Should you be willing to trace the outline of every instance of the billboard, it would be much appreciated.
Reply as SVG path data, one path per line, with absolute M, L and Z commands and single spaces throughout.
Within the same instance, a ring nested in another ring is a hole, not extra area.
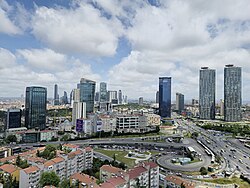
M 83 132 L 84 121 L 81 119 L 77 119 L 76 122 L 76 131 L 79 132 Z

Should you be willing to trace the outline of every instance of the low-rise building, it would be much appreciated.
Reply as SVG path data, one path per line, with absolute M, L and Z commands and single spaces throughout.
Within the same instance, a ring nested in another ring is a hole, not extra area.
M 96 184 L 97 179 L 91 176 L 81 173 L 76 173 L 70 176 L 70 184 L 71 186 L 76 184 L 78 181 L 79 185 L 79 188 L 99 188 L 100 186 Z
M 117 176 L 119 177 L 114 177 L 107 180 L 107 181 L 100 185 L 101 188 L 128 188 L 128 184 L 126 183 L 128 183 L 124 178 Z
M 184 179 L 180 177 L 176 176 L 169 175 L 167 176 L 166 177 L 164 183 L 164 187 L 167 188 L 181 188 L 183 186 L 186 188 L 195 188 L 195 184 Z
M 30 166 L 30 167 L 20 170 L 20 176 L 19 187 L 23 188 L 38 187 L 41 173 L 40 167 L 39 169 L 37 166 Z
M 5 164 L 1 166 L 0 167 L 0 172 L 2 172 L 4 176 L 4 177 L 11 176 L 12 176 L 12 178 L 17 180 L 18 182 L 19 180 L 19 170 L 21 169 L 12 164 Z
M 148 126 L 160 126 L 161 122 L 161 117 L 159 115 L 155 114 L 146 114 L 147 120 L 148 122 Z
M 100 169 L 100 179 L 101 181 L 105 181 L 113 177 L 119 176 L 123 176 L 125 173 L 125 171 L 119 168 L 115 167 L 111 165 L 103 165 Z

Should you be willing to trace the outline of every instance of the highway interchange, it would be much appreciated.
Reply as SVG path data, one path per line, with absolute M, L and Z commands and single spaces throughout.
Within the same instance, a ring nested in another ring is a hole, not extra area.
M 81 146 L 86 145 L 90 145 L 95 146 L 95 145 L 111 147 L 115 145 L 118 146 L 122 146 L 126 149 L 144 148 L 146 150 L 156 150 L 163 154 L 159 157 L 154 159 L 158 162 L 161 167 L 165 167 L 169 172 L 173 171 L 177 172 L 182 171 L 199 171 L 201 166 L 209 166 L 211 161 L 211 157 L 204 152 L 204 148 L 200 145 L 194 140 L 186 137 L 182 143 L 168 142 L 166 139 L 166 142 L 156 142 L 151 138 L 152 140 L 143 141 L 141 137 L 137 137 L 135 138 L 117 138 L 95 139 L 68 141 L 68 143 L 80 145 Z M 216 154 L 220 155 L 224 160 L 223 169 L 220 171 L 225 170 L 231 173 L 237 171 L 243 173 L 250 173 L 249 167 L 250 165 L 250 149 L 247 148 L 242 144 L 233 139 L 227 139 L 224 134 L 216 133 L 209 131 L 203 129 L 197 126 L 193 122 L 186 120 L 176 119 L 176 123 L 184 129 L 184 130 L 192 132 L 198 132 L 199 134 L 198 140 L 202 141 L 208 147 Z M 183 151 L 183 147 L 191 146 L 202 155 L 202 162 L 194 163 L 191 165 L 183 166 L 179 165 L 179 166 L 168 163 L 170 159 L 179 155 L 180 151 Z M 109 160 L 111 160 L 111 158 L 102 154 L 95 152 L 95 156 L 100 158 Z M 29 143 L 25 144 L 19 144 L 20 146 L 25 147 L 31 147 L 35 144 Z M 62 142 L 58 141 L 56 142 L 46 142 L 46 144 L 58 144 Z

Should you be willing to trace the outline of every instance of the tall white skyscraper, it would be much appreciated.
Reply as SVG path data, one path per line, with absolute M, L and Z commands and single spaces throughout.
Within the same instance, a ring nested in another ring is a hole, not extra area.
M 75 102 L 73 103 L 72 118 L 72 125 L 76 125 L 76 120 L 79 119 L 85 119 L 86 117 L 86 103 L 84 102 Z

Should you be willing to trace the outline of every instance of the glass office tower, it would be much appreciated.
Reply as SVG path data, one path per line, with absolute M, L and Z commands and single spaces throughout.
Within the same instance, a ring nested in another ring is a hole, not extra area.
M 21 127 L 21 109 L 9 109 L 7 110 L 6 125 L 6 129 L 17 128 Z
M 105 82 L 101 82 L 100 85 L 100 102 L 107 102 L 107 97 L 108 99 L 107 94 L 107 84 Z
M 207 67 L 202 67 L 200 71 L 199 88 L 199 110 L 200 118 L 203 119 L 215 119 L 215 71 L 214 69 L 210 69 Z
M 159 80 L 159 113 L 162 118 L 170 118 L 171 116 L 171 77 L 160 77 Z
M 242 117 L 241 107 L 242 103 L 241 93 L 242 88 L 241 83 L 242 85 L 241 76 L 241 67 L 236 67 L 233 65 L 226 65 L 224 69 L 224 120 L 227 121 L 232 122 L 241 121 Z
M 78 83 L 78 89 L 80 89 L 80 102 L 85 102 L 86 104 L 86 113 L 93 113 L 94 109 L 94 105 L 95 91 L 96 82 L 94 81 L 83 78 L 80 81 L 79 85 Z
M 180 93 L 176 93 L 176 109 L 178 113 L 181 113 L 184 109 L 184 95 Z
M 26 90 L 25 112 L 25 125 L 28 129 L 32 129 L 37 128 L 41 130 L 44 130 L 46 127 L 46 111 L 47 93 L 47 89 L 42 87 L 27 87 Z

